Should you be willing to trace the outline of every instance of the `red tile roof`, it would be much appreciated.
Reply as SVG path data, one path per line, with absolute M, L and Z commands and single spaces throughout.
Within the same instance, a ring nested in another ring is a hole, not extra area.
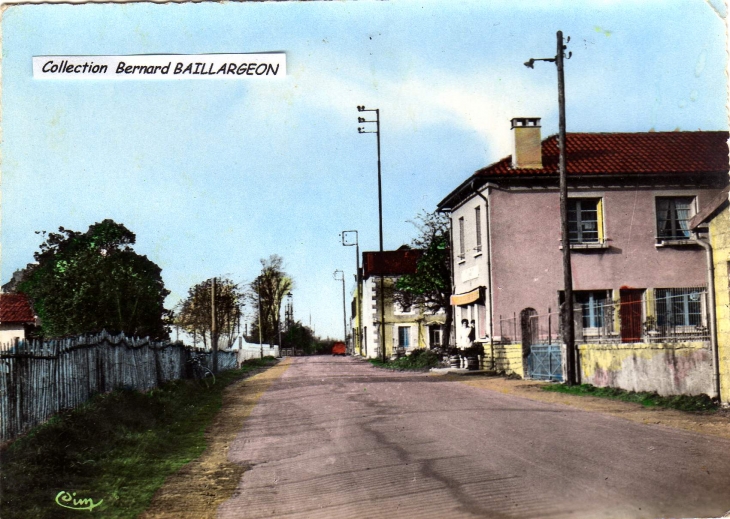
M 691 174 L 714 173 L 728 171 L 728 131 L 709 131 L 687 132 L 671 132 L 625 133 L 568 133 L 566 138 L 567 174 L 588 175 L 619 174 Z M 542 140 L 542 153 L 543 169 L 512 169 L 512 156 L 507 157 L 476 172 L 474 176 L 557 175 L 559 152 L 557 134 Z
M 0 294 L 0 323 L 33 323 L 36 319 L 26 294 L 16 294 Z
M 407 274 L 414 274 L 417 268 L 417 264 L 423 253 L 421 250 L 400 249 L 393 251 L 373 252 L 363 252 L 363 279 L 366 279 L 374 275 L 395 276 Z

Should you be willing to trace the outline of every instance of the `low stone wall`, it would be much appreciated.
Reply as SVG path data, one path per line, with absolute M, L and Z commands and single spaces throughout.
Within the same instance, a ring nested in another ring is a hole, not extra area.
M 509 374 L 516 374 L 524 378 L 524 372 L 522 360 L 522 348 L 521 344 L 501 344 L 495 343 L 492 348 L 489 343 L 484 343 L 484 357 L 482 360 L 482 365 L 483 369 L 492 369 Z
M 654 391 L 663 396 L 683 394 L 691 395 L 704 394 L 716 396 L 712 381 L 712 355 L 710 342 L 688 342 L 655 344 L 647 343 L 605 344 L 579 344 L 580 382 L 601 387 L 615 387 L 632 391 Z

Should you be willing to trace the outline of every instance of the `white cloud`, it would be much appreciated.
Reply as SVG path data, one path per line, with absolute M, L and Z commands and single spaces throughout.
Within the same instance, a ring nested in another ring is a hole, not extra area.
M 348 124 L 355 130 L 359 113 L 355 110 L 358 104 L 380 108 L 382 124 L 392 132 L 415 132 L 433 125 L 453 125 L 455 129 L 479 132 L 489 149 L 500 157 L 510 153 L 509 120 L 513 117 L 525 116 L 546 117 L 556 111 L 555 77 L 545 82 L 540 74 L 531 79 L 517 72 L 510 77 L 487 70 L 456 74 L 431 68 L 412 67 L 406 77 L 377 78 L 368 73 L 368 67 L 360 66 L 350 61 L 348 66 L 330 70 L 314 67 L 294 69 L 285 83 L 277 84 L 255 85 L 256 115 L 269 121 L 278 110 L 271 107 L 291 108 L 299 113 L 299 117 L 314 118 L 333 116 L 332 124 Z M 248 107 L 248 118 L 253 115 Z M 423 75 L 418 75 L 419 70 L 424 71 Z

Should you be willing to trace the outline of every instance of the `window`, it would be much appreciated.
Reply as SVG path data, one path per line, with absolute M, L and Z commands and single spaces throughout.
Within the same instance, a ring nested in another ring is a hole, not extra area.
M 398 326 L 398 347 L 407 349 L 410 345 L 410 326 Z
M 488 337 L 487 329 L 486 306 L 482 304 L 477 305 L 477 309 L 478 321 L 477 319 L 478 327 L 478 337 L 482 339 Z
M 702 304 L 705 290 L 703 286 L 695 288 L 663 289 L 656 289 L 655 294 L 656 315 L 657 325 L 661 327 L 692 326 L 695 327 L 703 325 Z
M 583 328 L 603 328 L 605 320 L 604 313 L 607 309 L 612 312 L 612 307 L 607 299 L 607 291 L 575 291 L 574 296 L 575 302 L 581 307 L 583 324 Z
M 465 253 L 464 230 L 464 219 L 462 216 L 459 220 L 459 241 L 460 239 L 459 248 L 459 259 L 463 260 L 465 257 Z
M 659 198 L 659 196 L 656 200 L 657 228 L 657 237 L 667 239 L 679 239 L 677 240 L 689 239 L 690 235 L 689 230 L 689 221 L 693 215 L 694 198 L 690 197 Z
M 431 348 L 441 347 L 443 343 L 442 341 L 443 333 L 442 329 L 440 325 L 433 325 L 429 327 L 429 343 Z
M 479 206 L 475 208 L 476 236 L 476 245 L 475 250 L 480 253 L 482 249 L 481 228 L 481 209 Z
M 602 242 L 602 216 L 601 214 L 602 204 L 600 199 L 568 199 L 568 215 L 569 237 L 571 244 L 592 243 L 597 243 Z

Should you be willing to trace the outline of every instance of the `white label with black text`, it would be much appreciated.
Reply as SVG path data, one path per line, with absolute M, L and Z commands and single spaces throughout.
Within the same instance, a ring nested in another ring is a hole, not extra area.
M 211 54 L 189 55 L 138 55 L 116 56 L 33 56 L 33 75 L 34 79 L 93 80 L 106 80 L 110 79 L 125 80 L 162 80 L 217 79 L 241 80 L 282 78 L 286 76 L 286 54 L 282 52 L 257 54 Z

